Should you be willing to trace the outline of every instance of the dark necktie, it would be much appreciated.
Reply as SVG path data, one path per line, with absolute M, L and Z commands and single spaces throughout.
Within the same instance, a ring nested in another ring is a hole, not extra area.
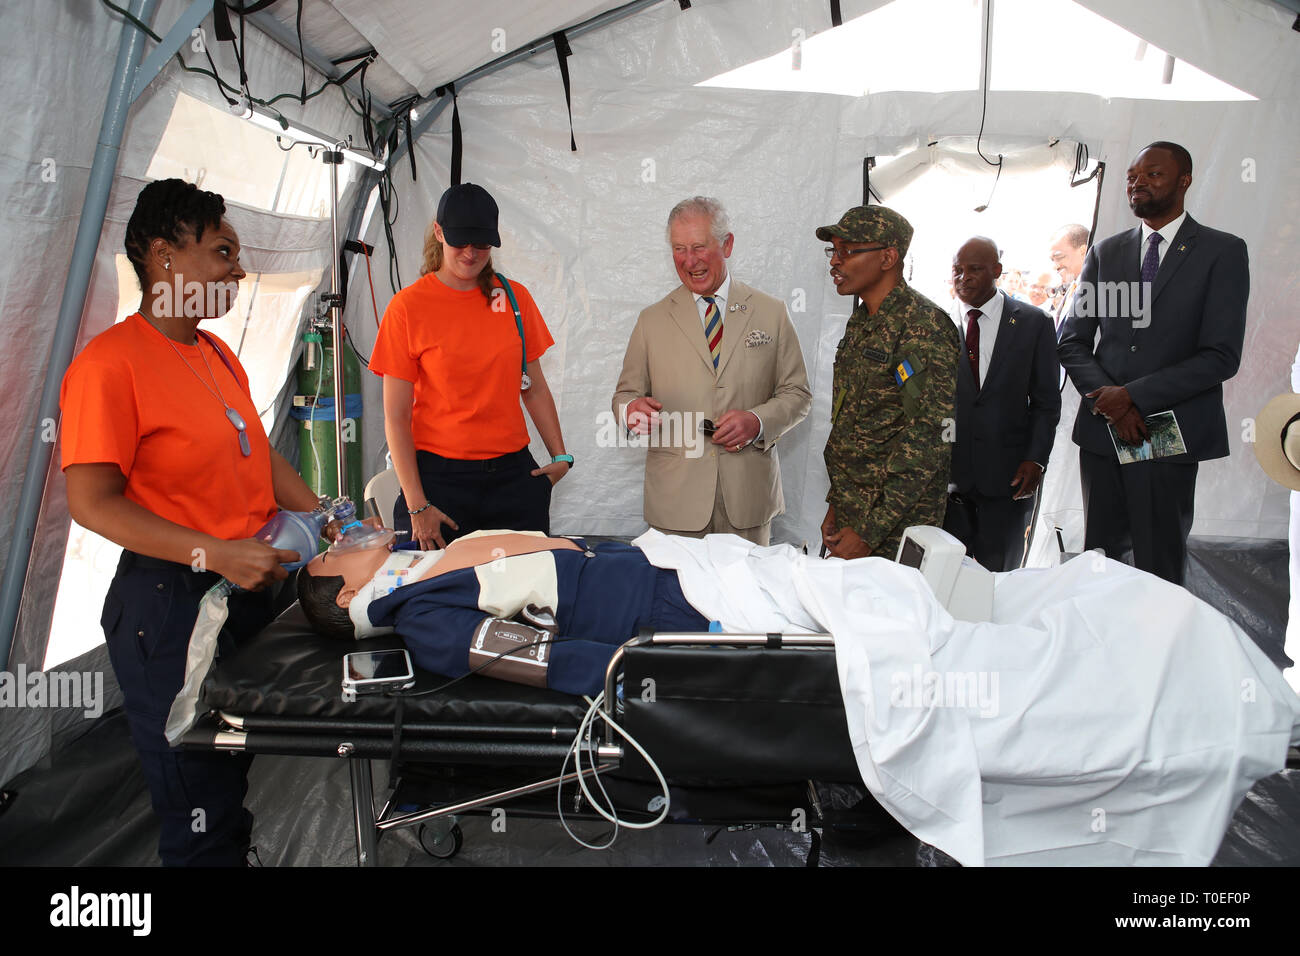
M 1153 282 L 1157 273 L 1160 264 L 1158 248 L 1163 237 L 1157 232 L 1153 232 L 1148 240 L 1148 247 L 1141 268 L 1141 280 L 1144 284 Z
M 1158 247 L 1163 237 L 1157 232 L 1153 232 L 1148 239 L 1148 247 L 1141 266 L 1141 283 L 1139 291 L 1138 300 L 1141 304 L 1141 316 L 1145 317 L 1149 316 L 1151 287 L 1159 268 L 1159 254 Z
M 979 362 L 980 356 L 980 334 L 978 320 L 981 314 L 980 310 L 972 309 L 967 312 L 968 322 L 965 340 L 966 352 L 976 389 L 980 388 Z

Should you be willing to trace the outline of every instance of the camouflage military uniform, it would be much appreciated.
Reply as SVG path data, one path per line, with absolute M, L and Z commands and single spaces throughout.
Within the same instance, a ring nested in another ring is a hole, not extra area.
M 949 478 L 959 342 L 953 321 L 938 306 L 902 282 L 888 294 L 874 315 L 861 306 L 852 314 L 838 348 L 834 368 L 832 428 L 823 454 L 831 483 L 828 501 L 833 508 L 836 527 L 854 529 L 874 555 L 893 559 L 904 530 L 911 525 L 942 526 Z

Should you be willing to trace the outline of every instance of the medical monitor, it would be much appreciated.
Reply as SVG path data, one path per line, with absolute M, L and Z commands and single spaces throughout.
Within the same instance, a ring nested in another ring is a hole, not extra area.
M 992 616 L 993 592 L 993 575 L 967 555 L 964 545 L 951 534 L 937 527 L 915 526 L 905 530 L 896 558 L 896 562 L 919 570 L 940 602 L 954 617 L 969 621 L 989 621 Z

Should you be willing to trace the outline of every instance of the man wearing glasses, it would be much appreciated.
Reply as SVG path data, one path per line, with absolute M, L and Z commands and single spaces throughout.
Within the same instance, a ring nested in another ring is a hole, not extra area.
M 839 294 L 858 296 L 860 303 L 851 316 L 837 350 L 832 393 L 831 429 L 824 454 L 831 487 L 821 533 L 828 554 L 846 559 L 873 555 L 893 559 L 905 528 L 915 525 L 941 526 L 945 508 L 951 448 L 954 437 L 954 403 L 959 342 L 953 322 L 939 306 L 910 288 L 903 279 L 903 263 L 914 229 L 900 214 L 880 205 L 850 208 L 836 224 L 817 228 L 817 238 L 829 242 L 830 274 Z

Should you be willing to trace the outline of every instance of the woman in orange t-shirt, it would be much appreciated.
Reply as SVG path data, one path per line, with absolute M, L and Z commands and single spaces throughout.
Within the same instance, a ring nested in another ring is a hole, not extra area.
M 140 311 L 95 337 L 72 362 L 62 384 L 62 461 L 71 516 L 78 523 L 125 548 L 105 602 L 102 623 L 129 724 L 161 826 L 159 851 L 164 865 L 243 865 L 253 818 L 242 808 L 248 759 L 225 754 L 170 750 L 162 732 L 168 711 L 182 684 L 187 648 L 202 595 L 223 576 L 246 590 L 231 596 L 221 647 L 256 633 L 272 617 L 269 585 L 288 577 L 281 563 L 298 559 L 296 552 L 277 550 L 251 537 L 279 507 L 310 512 L 318 500 L 292 466 L 270 447 L 250 395 L 247 376 L 230 348 L 197 328 L 201 320 L 223 316 L 233 306 L 241 278 L 238 237 L 226 218 L 223 198 L 177 179 L 154 182 L 143 189 L 126 228 L 126 249 L 143 291 Z
M 370 370 L 384 377 L 385 435 L 402 490 L 395 507 L 395 528 L 410 531 L 424 549 L 438 548 L 471 531 L 493 529 L 549 531 L 550 488 L 574 465 L 567 453 L 554 401 L 540 366 L 540 356 L 554 343 L 527 289 L 515 281 L 505 287 L 494 272 L 489 249 L 500 244 L 497 204 L 483 187 L 468 183 L 450 187 L 440 199 L 436 218 L 426 236 L 422 277 L 390 300 L 370 362 Z M 530 452 L 525 409 L 552 457 L 549 463 L 539 468 Z

